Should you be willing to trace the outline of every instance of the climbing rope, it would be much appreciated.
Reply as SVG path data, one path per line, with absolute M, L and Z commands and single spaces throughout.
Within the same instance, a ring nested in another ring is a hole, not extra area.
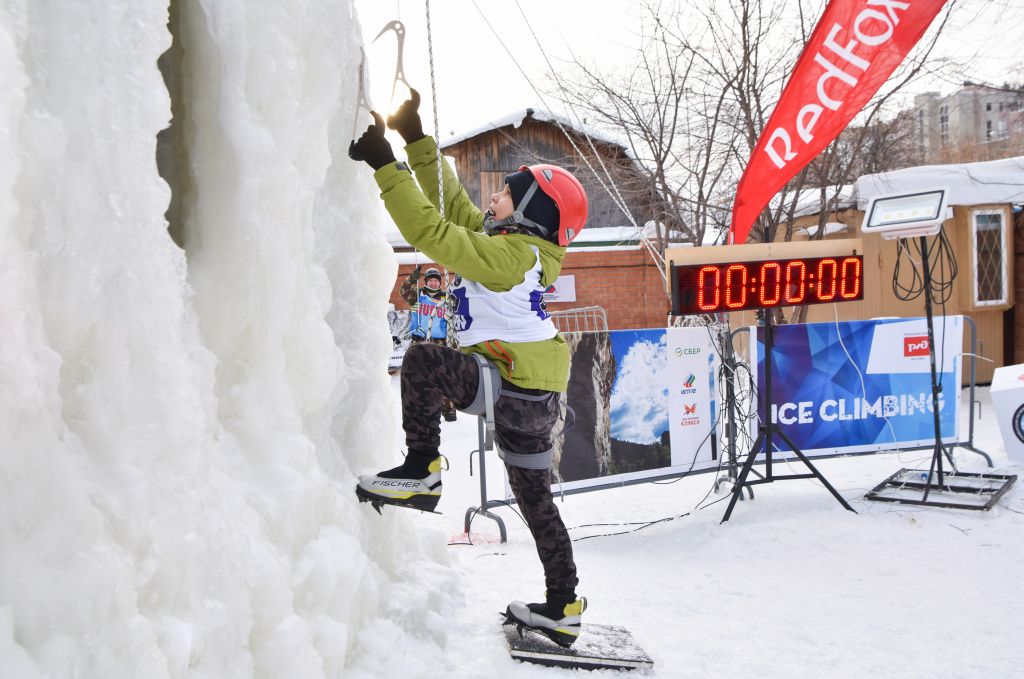
M 433 46 L 432 35 L 432 25 L 430 13 L 430 0 L 425 0 L 426 24 L 433 118 L 436 155 L 435 160 L 437 168 L 438 194 L 438 210 L 442 219 L 446 217 L 443 175 L 443 160 L 440 142 L 440 129 L 438 113 L 438 103 Z M 454 304 L 454 299 L 449 293 L 451 282 L 451 274 L 444 266 L 445 292 L 445 315 L 447 335 L 447 346 L 458 349 L 457 331 L 453 322 L 455 309 Z
M 437 96 L 432 38 L 432 31 L 430 13 L 430 0 L 425 0 L 426 12 L 426 25 L 432 102 L 434 127 L 434 137 L 436 149 L 436 159 L 438 180 L 439 212 L 443 220 L 445 216 L 445 207 L 443 177 L 442 156 L 440 145 Z
M 663 280 L 667 283 L 667 274 L 665 267 L 664 259 L 643 232 L 623 200 L 613 179 L 602 161 L 601 166 L 608 178 L 610 184 L 615 187 L 614 191 L 605 182 L 580 149 L 572 137 L 556 116 L 552 116 L 553 121 L 569 142 L 573 149 L 590 171 L 612 201 L 626 217 L 632 226 L 636 229 L 641 243 L 648 251 L 654 261 Z M 472 1 L 478 12 L 539 99 L 545 108 L 552 110 L 543 96 L 526 73 L 522 66 L 483 12 L 475 0 Z M 584 134 L 599 160 L 600 156 L 594 147 L 589 135 Z M 540 48 L 539 41 L 527 19 L 527 24 L 535 40 Z M 543 49 L 539 50 L 544 53 Z

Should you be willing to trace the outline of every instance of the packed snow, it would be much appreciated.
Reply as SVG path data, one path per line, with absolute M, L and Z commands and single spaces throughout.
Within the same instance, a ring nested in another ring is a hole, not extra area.
M 170 239 L 164 214 L 172 192 L 156 171 L 155 140 L 171 119 L 171 101 L 156 61 L 172 43 L 161 3 L 10 0 L 0 10 L 0 474 L 0 677 L 14 679 L 492 677 L 569 676 L 568 671 L 525 666 L 509 659 L 497 617 L 511 599 L 539 600 L 544 581 L 529 533 L 511 509 L 497 509 L 509 528 L 509 543 L 499 543 L 495 523 L 478 517 L 462 536 L 462 513 L 479 500 L 479 477 L 468 474 L 478 428 L 471 417 L 443 424 L 443 451 L 450 461 L 439 516 L 386 508 L 380 517 L 352 493 L 356 476 L 394 465 L 400 459 L 399 378 L 388 378 L 387 300 L 397 270 L 385 234 L 390 228 L 367 168 L 348 159 L 361 35 L 351 0 L 292 3 L 201 0 L 177 3 L 185 63 L 187 171 L 183 251 Z M 587 621 L 626 626 L 650 654 L 661 677 L 1018 676 L 1024 668 L 1021 632 L 1024 500 L 1017 486 L 990 513 L 924 509 L 865 502 L 863 492 L 900 467 L 922 463 L 923 453 L 906 452 L 824 461 L 819 466 L 860 514 L 845 513 L 816 482 L 794 481 L 763 486 L 722 525 L 723 497 L 714 493 L 712 474 L 569 496 L 559 506 L 574 538 Z M 984 402 L 976 444 L 993 455 L 997 469 L 1013 473 L 989 406 Z M 489 496 L 504 497 L 500 463 L 488 453 Z M 964 469 L 982 470 L 979 456 L 958 452 Z
M 699 474 L 668 483 L 650 483 L 566 496 L 557 504 L 573 539 L 582 595 L 590 601 L 583 621 L 626 626 L 654 660 L 654 675 L 673 678 L 726 677 L 1010 677 L 1024 673 L 1024 638 L 1021 633 L 1024 593 L 1017 583 L 1024 561 L 1024 497 L 1018 482 L 992 511 L 951 510 L 866 501 L 863 494 L 901 468 L 927 468 L 931 451 L 914 450 L 814 461 L 817 467 L 858 513 L 846 512 L 816 480 L 782 481 L 755 487 L 755 500 L 739 502 L 729 522 L 720 525 L 729 495 L 714 491 L 714 473 Z M 471 525 L 472 544 L 448 547 L 466 605 L 454 613 L 446 677 L 507 677 L 576 676 L 567 671 L 510 664 L 501 637 L 496 634 L 497 614 L 511 599 L 539 600 L 544 590 L 541 569 L 528 530 L 512 509 L 496 508 L 509 530 L 509 543 L 500 544 L 495 522 L 478 516 Z M 442 448 L 452 465 L 439 508 L 445 516 L 418 515 L 412 520 L 435 541 L 468 542 L 462 531 L 463 512 L 480 501 L 479 476 L 469 477 L 470 451 L 477 449 L 476 420 L 460 415 L 459 422 L 442 424 Z M 1023 465 L 1008 460 L 986 389 L 980 388 L 975 445 L 993 457 L 994 470 L 979 455 L 958 448 L 954 458 L 962 471 L 1021 474 Z M 498 459 L 488 452 L 488 498 L 505 498 Z M 799 463 L 782 464 L 777 474 L 805 471 Z

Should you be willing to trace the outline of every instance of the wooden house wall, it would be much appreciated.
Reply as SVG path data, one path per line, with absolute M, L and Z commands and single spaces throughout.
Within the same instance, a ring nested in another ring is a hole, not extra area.
M 588 196 L 589 206 L 588 228 L 627 225 L 629 221 L 578 157 L 563 133 L 557 126 L 527 118 L 518 129 L 510 126 L 488 131 L 444 148 L 444 154 L 454 158 L 457 173 L 471 200 L 484 209 L 492 194 L 504 187 L 504 176 L 517 170 L 520 166 L 544 162 L 562 165 L 574 173 L 584 186 Z M 598 149 L 609 159 L 620 161 L 625 158 L 621 150 L 608 145 L 598 145 Z M 577 145 L 585 149 L 585 142 L 577 140 Z

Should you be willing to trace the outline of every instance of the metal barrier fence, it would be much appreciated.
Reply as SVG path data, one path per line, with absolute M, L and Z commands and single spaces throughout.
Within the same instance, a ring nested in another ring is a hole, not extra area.
M 746 424 L 738 421 L 734 401 L 735 385 L 730 378 L 724 385 L 726 393 L 724 432 L 724 441 L 716 442 L 724 454 L 720 466 L 707 469 L 681 471 L 640 479 L 627 480 L 562 491 L 561 495 L 574 494 L 712 472 L 723 473 L 715 487 L 726 481 L 735 482 L 742 452 L 737 450 L 739 428 Z M 503 519 L 487 510 L 512 504 L 507 500 L 488 500 L 486 486 L 485 451 L 493 449 L 493 443 L 486 434 L 486 429 L 482 416 L 478 424 L 479 448 L 470 452 L 470 473 L 473 473 L 472 455 L 478 454 L 481 496 L 479 507 L 469 507 L 465 513 L 464 530 L 468 535 L 473 517 L 478 514 L 494 520 L 498 524 L 502 543 L 508 538 Z M 964 352 L 969 358 L 969 399 L 968 436 L 966 440 L 944 445 L 945 456 L 952 462 L 952 448 L 960 447 L 983 457 L 990 468 L 994 466 L 989 455 L 974 445 L 974 425 L 976 398 L 977 328 L 972 318 L 963 316 L 970 328 L 970 352 Z M 603 307 L 587 307 L 551 313 L 556 325 L 563 334 L 580 334 L 590 332 L 607 332 L 607 320 Z M 725 374 L 734 375 L 737 363 L 734 348 L 734 339 L 744 333 L 749 335 L 750 327 L 741 327 L 729 333 L 721 358 L 725 366 Z M 860 452 L 815 456 L 815 460 L 874 454 L 887 451 L 865 451 Z M 931 449 L 934 444 L 899 448 L 900 452 Z M 752 488 L 747 487 L 751 500 L 754 496 Z M 778 461 L 786 461 L 792 458 L 778 457 Z
M 607 316 L 604 308 L 597 306 L 592 306 L 553 312 L 549 315 L 561 334 L 575 334 L 587 332 L 608 332 Z
M 468 536 L 473 518 L 478 515 L 491 519 L 497 523 L 502 544 L 507 541 L 507 532 L 503 519 L 489 511 L 492 508 L 511 505 L 507 500 L 488 500 L 486 481 L 486 451 L 494 449 L 493 442 L 489 436 L 485 424 L 485 416 L 481 414 L 478 418 L 478 448 L 470 452 L 470 474 L 473 475 L 473 455 L 477 454 L 480 483 L 480 505 L 468 508 L 465 513 L 464 522 L 464 530 Z M 608 332 L 606 311 L 599 305 L 574 309 L 563 310 L 550 313 L 551 320 L 562 335 L 580 335 L 587 332 Z

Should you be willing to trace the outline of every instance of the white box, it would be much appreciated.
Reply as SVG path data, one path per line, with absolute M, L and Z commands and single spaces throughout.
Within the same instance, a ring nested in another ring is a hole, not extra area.
M 1008 457 L 1011 462 L 1024 463 L 1024 364 L 996 368 L 990 388 L 991 397 Z

